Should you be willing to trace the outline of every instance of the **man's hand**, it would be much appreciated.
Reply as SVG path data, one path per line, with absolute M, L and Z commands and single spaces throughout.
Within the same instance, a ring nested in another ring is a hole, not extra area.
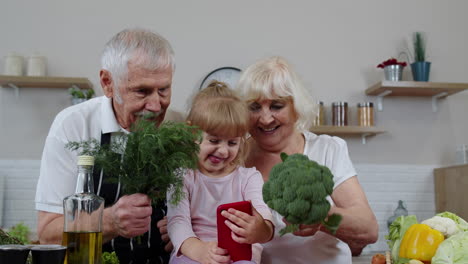
M 162 241 L 166 244 L 164 248 L 166 252 L 172 252 L 173 248 L 173 245 L 168 234 L 167 226 L 168 222 L 167 220 L 167 216 L 163 216 L 165 217 L 159 221 L 158 220 L 157 226 L 161 235 L 161 237 Z
M 225 223 L 232 231 L 232 236 L 233 240 L 239 243 L 245 243 L 249 244 L 260 243 L 265 243 L 269 241 L 272 237 L 274 231 L 273 224 L 269 221 L 264 220 L 262 216 L 258 213 L 254 207 L 252 207 L 252 215 L 245 213 L 235 209 L 231 208 L 226 211 L 221 212 L 222 215 L 228 219 Z
M 151 219 L 152 210 L 150 198 L 146 195 L 138 193 L 137 194 L 127 195 L 120 198 L 111 208 L 111 213 L 110 217 L 114 231 L 120 236 L 130 238 L 143 234 L 149 230 Z

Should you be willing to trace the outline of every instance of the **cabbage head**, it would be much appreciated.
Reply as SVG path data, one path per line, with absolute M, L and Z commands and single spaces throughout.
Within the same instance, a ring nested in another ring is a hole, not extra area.
M 452 236 L 445 240 L 439 245 L 435 255 L 432 259 L 431 264 L 464 264 L 468 263 L 468 231 L 465 231 Z

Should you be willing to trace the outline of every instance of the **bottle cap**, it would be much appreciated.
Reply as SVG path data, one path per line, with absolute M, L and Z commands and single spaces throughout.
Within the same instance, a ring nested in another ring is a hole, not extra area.
M 92 156 L 86 155 L 82 155 L 78 157 L 78 165 L 90 166 L 94 166 L 94 157 Z

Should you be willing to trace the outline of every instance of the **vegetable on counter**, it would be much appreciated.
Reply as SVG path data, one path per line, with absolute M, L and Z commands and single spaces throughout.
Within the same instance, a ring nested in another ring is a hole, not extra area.
M 453 220 L 449 218 L 438 216 L 437 215 L 429 219 L 423 221 L 422 224 L 425 224 L 429 226 L 434 229 L 438 230 L 439 231 L 447 238 L 460 232 L 461 232 L 454 220 Z
M 373 256 L 371 262 L 371 264 L 386 264 L 386 256 L 382 254 L 378 253 L 374 255 Z
M 6 232 L 4 231 L 0 228 L 0 245 L 18 244 L 23 244 L 19 239 L 12 236 Z
M 317 162 L 309 160 L 308 156 L 301 154 L 293 154 L 288 156 L 286 153 L 281 153 L 281 158 L 283 162 L 275 165 L 270 172 L 269 179 L 263 186 L 263 198 L 269 207 L 281 214 L 290 224 L 280 231 L 281 235 L 298 230 L 300 224 L 305 224 L 309 225 L 318 223 L 322 223 L 331 233 L 335 233 L 342 219 L 341 215 L 335 214 L 327 216 L 331 206 L 326 197 L 332 193 L 334 184 L 332 172 L 325 166 L 321 166 Z M 324 220 L 328 217 L 328 221 Z
M 402 258 L 414 259 L 422 261 L 430 261 L 435 254 L 437 249 L 439 245 L 444 239 L 444 235 L 440 231 L 433 229 L 429 226 L 425 224 L 413 224 L 405 233 L 400 245 L 399 256 Z
M 400 258 L 399 253 L 400 245 L 405 233 L 411 225 L 418 223 L 417 219 L 415 215 L 409 215 L 407 216 L 400 216 L 395 219 L 391 224 L 389 230 L 389 234 L 385 237 L 388 241 L 387 242 L 391 251 L 391 257 L 393 261 L 393 264 L 399 264 L 408 263 L 409 259 L 405 258 Z
M 118 258 L 114 250 L 112 253 L 108 252 L 103 252 L 101 257 L 102 261 L 102 264 L 118 264 L 120 263 Z
M 452 236 L 441 243 L 438 248 L 431 262 L 433 264 L 464 264 L 468 263 L 468 231 L 465 231 Z
M 468 224 L 465 220 L 453 213 L 449 212 L 443 212 L 418 224 L 418 222 L 415 215 L 403 216 L 398 217 L 390 226 L 389 230 L 389 234 L 385 237 L 392 253 L 393 264 L 413 264 L 417 260 L 433 264 L 468 264 Z M 421 256 L 425 254 L 432 254 L 432 260 Z M 442 241 L 436 246 L 432 245 L 437 241 Z M 416 235 L 414 229 L 419 230 Z

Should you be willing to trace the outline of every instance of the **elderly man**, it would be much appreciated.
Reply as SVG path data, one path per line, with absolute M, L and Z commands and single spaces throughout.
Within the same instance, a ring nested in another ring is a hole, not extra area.
M 102 55 L 102 68 L 100 72 L 100 82 L 105 95 L 68 108 L 60 112 L 55 119 L 47 137 L 42 157 L 40 173 L 36 196 L 36 208 L 38 212 L 38 235 L 41 243 L 61 243 L 64 222 L 62 204 L 63 198 L 75 192 L 77 153 L 64 148 L 69 141 L 81 141 L 93 138 L 100 139 L 102 144 L 110 142 L 116 135 L 129 132 L 131 126 L 143 113 L 156 113 L 155 123 L 162 123 L 171 99 L 171 87 L 174 68 L 174 54 L 169 42 L 160 35 L 145 30 L 133 29 L 119 32 L 106 45 Z M 157 225 L 158 220 L 164 226 L 165 220 L 160 221 L 164 216 L 165 205 L 154 205 L 146 195 L 136 194 L 119 197 L 119 185 L 106 183 L 105 172 L 95 171 L 94 177 L 96 193 L 105 198 L 105 208 L 103 218 L 103 251 L 116 251 L 121 263 L 166 263 L 169 255 L 165 250 Z M 130 238 L 143 235 L 141 243 L 136 243 Z

